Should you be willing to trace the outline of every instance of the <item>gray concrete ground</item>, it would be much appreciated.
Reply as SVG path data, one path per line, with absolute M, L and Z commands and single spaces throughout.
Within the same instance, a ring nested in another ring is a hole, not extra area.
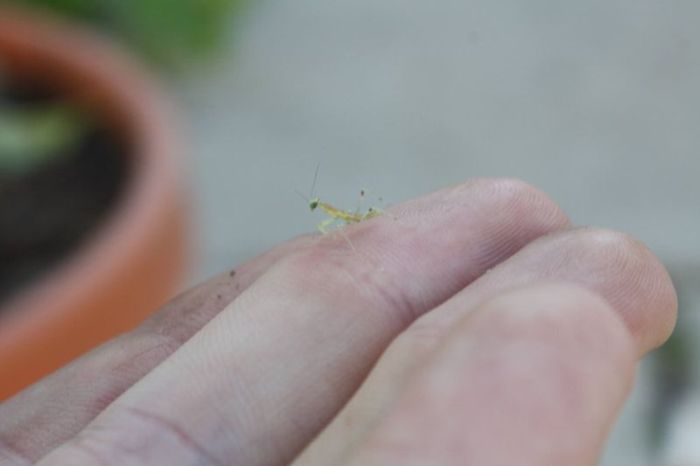
M 700 27 L 700 1 L 598 0 L 589 2 L 456 0 L 275 0 L 257 4 L 239 28 L 231 51 L 190 83 L 181 85 L 192 128 L 191 176 L 196 202 L 200 253 L 195 279 L 216 273 L 300 232 L 312 230 L 319 218 L 312 216 L 293 190 L 308 191 L 317 162 L 322 166 L 316 192 L 343 205 L 353 206 L 360 187 L 370 188 L 391 204 L 473 176 L 516 176 L 541 187 L 562 205 L 576 222 L 626 230 L 644 241 L 681 275 L 686 286 L 700 288 L 700 156 Z M 615 433 L 605 465 L 641 465 L 648 456 L 643 438 L 650 380 L 644 378 Z M 694 298 L 682 311 L 689 316 L 700 310 L 700 300 Z

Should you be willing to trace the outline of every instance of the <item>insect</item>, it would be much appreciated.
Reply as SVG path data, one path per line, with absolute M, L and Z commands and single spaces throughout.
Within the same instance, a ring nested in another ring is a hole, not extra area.
M 311 197 L 309 198 L 297 191 L 297 193 L 308 202 L 309 209 L 313 212 L 319 209 L 325 213 L 329 217 L 318 224 L 317 227 L 320 232 L 325 234 L 332 225 L 338 222 L 345 224 L 349 224 L 358 223 L 371 218 L 376 217 L 382 214 L 382 210 L 374 207 L 369 208 L 364 212 L 360 211 L 359 207 L 355 212 L 339 209 L 328 203 L 323 201 L 318 197 L 312 197 L 318 176 L 319 166 L 317 166 L 311 190 Z M 365 195 L 365 191 L 361 190 L 360 194 L 361 200 Z

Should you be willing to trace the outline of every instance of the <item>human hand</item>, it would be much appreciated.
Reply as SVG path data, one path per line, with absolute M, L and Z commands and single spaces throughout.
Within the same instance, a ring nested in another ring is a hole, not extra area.
M 600 229 L 573 228 L 558 207 L 541 192 L 515 180 L 477 180 L 392 208 L 382 216 L 327 235 L 299 237 L 177 298 L 135 330 L 101 346 L 0 405 L 0 466 L 38 462 L 42 465 L 214 464 L 385 465 L 593 465 L 632 382 L 636 360 L 668 338 L 675 321 L 676 295 L 665 269 L 644 246 L 624 234 Z

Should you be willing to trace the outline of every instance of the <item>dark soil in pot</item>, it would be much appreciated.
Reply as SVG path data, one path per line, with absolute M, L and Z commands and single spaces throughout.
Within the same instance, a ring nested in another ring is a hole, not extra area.
M 129 171 L 128 146 L 104 124 L 91 117 L 86 117 L 78 138 L 67 147 L 28 170 L 5 170 L 0 164 L 0 304 L 51 269 L 79 246 L 100 224 L 118 200 Z M 0 105 L 14 109 L 39 106 L 65 100 L 59 91 L 51 90 L 49 85 L 17 78 L 9 79 L 0 80 Z

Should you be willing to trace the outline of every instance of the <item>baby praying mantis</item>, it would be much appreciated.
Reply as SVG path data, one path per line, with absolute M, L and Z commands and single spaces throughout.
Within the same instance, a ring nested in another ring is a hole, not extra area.
M 317 166 L 309 198 L 298 192 L 297 193 L 308 202 L 309 209 L 313 212 L 319 209 L 325 213 L 329 217 L 318 224 L 317 227 L 321 233 L 326 234 L 331 226 L 339 222 L 345 225 L 358 223 L 383 214 L 380 209 L 373 207 L 368 208 L 364 213 L 358 208 L 355 212 L 339 209 L 328 203 L 323 201 L 318 197 L 313 197 L 313 194 L 318 176 L 319 166 Z M 361 189 L 360 197 L 364 199 L 365 191 Z
M 365 212 L 356 211 L 354 212 L 342 210 L 335 207 L 328 203 L 322 201 L 317 197 L 309 199 L 309 207 L 312 212 L 319 208 L 329 217 L 318 224 L 317 227 L 322 233 L 327 233 L 329 227 L 336 222 L 340 221 L 349 224 L 358 223 L 371 218 L 381 215 L 381 210 L 371 207 Z M 361 196 L 364 196 L 364 191 L 361 191 Z

